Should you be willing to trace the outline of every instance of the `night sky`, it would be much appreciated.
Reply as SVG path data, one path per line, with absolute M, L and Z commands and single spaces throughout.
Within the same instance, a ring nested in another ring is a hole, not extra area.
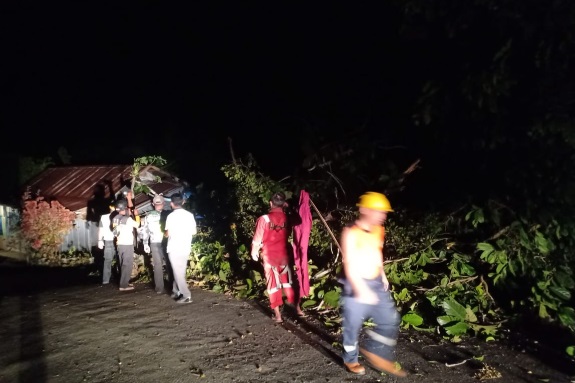
M 58 147 L 64 146 L 72 156 L 72 164 L 131 162 L 135 156 L 157 154 L 186 165 L 187 176 L 202 177 L 230 160 L 228 137 L 232 139 L 238 158 L 252 152 L 264 169 L 278 175 L 301 163 L 301 138 L 312 136 L 332 140 L 358 129 L 370 129 L 394 137 L 391 127 L 410 113 L 402 97 L 412 97 L 409 80 L 399 75 L 400 69 L 406 70 L 406 62 L 399 59 L 402 48 L 396 41 L 398 15 L 389 9 L 356 5 L 351 9 L 334 5 L 329 9 L 311 6 L 291 7 L 284 4 L 248 3 L 229 3 L 181 5 L 134 3 L 107 5 L 83 3 L 14 3 L 3 4 L 0 24 L 2 39 L 2 130 L 27 138 L 19 153 L 37 156 L 54 155 Z

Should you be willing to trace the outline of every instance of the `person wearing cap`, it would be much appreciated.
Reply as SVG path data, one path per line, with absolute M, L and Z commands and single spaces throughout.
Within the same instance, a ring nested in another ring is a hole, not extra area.
M 133 290 L 134 286 L 128 282 L 130 282 L 133 267 L 134 257 L 134 229 L 138 229 L 140 222 L 140 218 L 136 209 L 133 208 L 132 197 L 131 192 L 127 192 L 127 201 L 122 199 L 116 202 L 116 208 L 117 214 L 112 220 L 112 230 L 116 238 L 116 244 L 120 267 L 120 277 L 119 290 L 124 291 Z M 129 211 L 133 209 L 134 217 L 133 219 Z
M 357 205 L 359 209 L 359 219 L 343 228 L 341 236 L 343 270 L 345 275 L 342 299 L 342 308 L 343 348 L 342 357 L 346 370 L 357 375 L 365 375 L 365 368 L 357 361 L 360 353 L 371 366 L 380 371 L 392 374 L 398 377 L 405 377 L 407 373 L 396 365 L 394 356 L 401 319 L 389 289 L 389 284 L 383 265 L 383 248 L 385 237 L 384 223 L 388 213 L 393 211 L 387 197 L 380 193 L 368 192 L 361 196 Z M 363 347 L 359 347 L 359 336 L 364 322 L 371 317 L 376 326 L 366 331 L 368 337 Z
M 112 202 L 109 206 L 110 211 L 108 214 L 104 214 L 100 217 L 98 229 L 98 248 L 104 251 L 103 258 L 104 256 L 102 275 L 102 284 L 105 285 L 109 284 L 111 276 L 112 265 L 116 252 L 114 242 L 114 235 L 111 229 L 111 221 L 116 208 Z
M 295 293 L 292 286 L 293 278 L 290 261 L 288 254 L 288 239 L 291 232 L 292 226 L 284 210 L 287 206 L 285 193 L 279 192 L 273 195 L 269 202 L 270 209 L 268 213 L 259 217 L 256 222 L 256 226 L 251 248 L 251 256 L 254 261 L 260 260 L 260 249 L 262 259 L 270 305 L 274 313 L 273 320 L 277 323 L 283 322 L 280 308 L 283 304 L 283 294 L 284 292 L 289 303 L 296 308 L 298 316 L 304 315 L 296 301 Z
M 165 201 L 163 195 L 155 195 L 152 201 L 154 210 L 148 213 L 144 218 L 140 229 L 145 253 L 150 254 L 151 251 L 153 267 L 155 292 L 161 295 L 164 291 L 164 280 L 163 263 L 165 259 L 168 264 L 163 246 L 165 221 L 164 208 Z
M 173 293 L 172 298 L 176 299 L 176 303 L 192 303 L 191 295 L 186 278 L 186 272 L 191 248 L 192 238 L 197 232 L 196 221 L 192 213 L 183 208 L 184 200 L 180 192 L 171 196 L 171 207 L 173 211 L 167 216 L 164 235 L 168 238 L 167 245 L 167 250 L 169 262 L 172 270 L 174 279 L 172 289 Z

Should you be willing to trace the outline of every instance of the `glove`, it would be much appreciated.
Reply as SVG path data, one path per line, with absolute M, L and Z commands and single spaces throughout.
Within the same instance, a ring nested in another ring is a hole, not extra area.
M 254 261 L 258 261 L 259 259 L 259 254 L 256 252 L 255 252 L 251 254 L 251 256 Z
M 99 240 L 98 243 L 98 248 L 102 250 L 104 247 L 104 242 L 103 240 Z
M 146 245 L 145 243 L 144 248 L 145 253 L 150 253 L 150 247 L 147 243 Z

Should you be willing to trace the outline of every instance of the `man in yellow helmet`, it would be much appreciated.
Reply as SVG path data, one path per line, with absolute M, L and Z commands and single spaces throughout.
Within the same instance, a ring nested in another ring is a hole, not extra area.
M 354 374 L 365 375 L 365 368 L 357 361 L 360 352 L 370 365 L 380 371 L 404 378 L 407 374 L 396 366 L 394 354 L 399 329 L 400 317 L 390 293 L 388 280 L 383 267 L 383 248 L 385 233 L 383 225 L 389 212 L 393 212 L 389 201 L 384 194 L 368 192 L 361 196 L 357 205 L 359 209 L 359 218 L 342 230 L 341 241 L 343 253 L 343 266 L 345 275 L 344 290 L 342 296 L 343 326 L 343 349 L 342 356 L 346 370 Z M 367 330 L 368 339 L 361 349 L 358 344 L 359 336 L 363 323 L 371 317 L 376 327 Z

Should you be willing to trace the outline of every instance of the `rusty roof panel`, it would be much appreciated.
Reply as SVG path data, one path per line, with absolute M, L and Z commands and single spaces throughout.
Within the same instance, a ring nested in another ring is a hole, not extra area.
M 28 182 L 32 194 L 38 194 L 49 200 L 56 199 L 69 210 L 76 211 L 87 207 L 92 200 L 110 200 L 125 186 L 130 187 L 131 165 L 108 165 L 106 166 L 65 166 L 48 168 Z M 150 182 L 146 183 L 155 193 L 169 195 L 183 189 L 186 184 L 165 172 L 159 172 L 162 178 L 161 183 Z M 151 197 L 144 194 L 137 194 L 134 201 L 137 208 L 144 208 L 151 203 Z

